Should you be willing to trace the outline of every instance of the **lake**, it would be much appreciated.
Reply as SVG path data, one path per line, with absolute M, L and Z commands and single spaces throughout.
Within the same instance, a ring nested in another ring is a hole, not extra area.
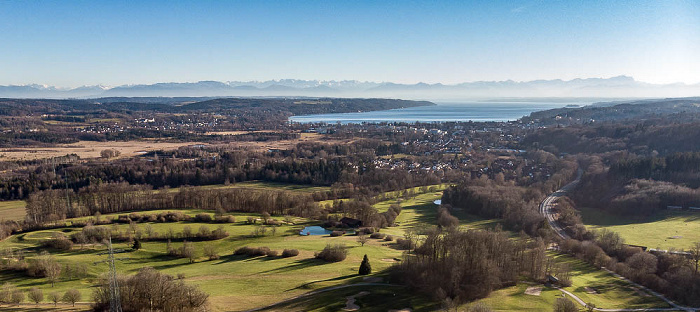
M 319 122 L 332 123 L 359 123 L 366 122 L 370 123 L 389 122 L 437 122 L 460 121 L 474 121 L 478 122 L 493 121 L 505 121 L 516 120 L 533 112 L 538 111 L 564 107 L 568 105 L 587 105 L 593 103 L 572 100 L 559 102 L 547 101 L 538 102 L 534 101 L 523 101 L 519 102 L 507 101 L 499 102 L 495 101 L 473 102 L 436 102 L 437 106 L 426 106 L 380 111 L 348 113 L 324 114 L 296 116 L 289 117 L 290 121 L 302 123 L 315 123 Z
M 301 230 L 299 234 L 304 236 L 309 235 L 328 235 L 333 232 L 331 231 L 319 226 L 308 226 Z

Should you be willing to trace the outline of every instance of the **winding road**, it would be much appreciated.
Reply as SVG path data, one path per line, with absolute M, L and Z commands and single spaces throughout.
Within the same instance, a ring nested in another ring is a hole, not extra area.
M 580 181 L 583 173 L 583 169 L 578 169 L 576 179 L 555 192 L 549 195 L 541 202 L 539 207 L 540 213 L 544 215 L 550 225 L 560 238 L 565 239 L 570 238 L 563 228 L 559 224 L 554 217 L 553 212 L 554 204 L 560 197 L 565 196 L 568 192 L 576 187 Z
M 540 212 L 547 220 L 550 226 L 560 238 L 565 239 L 571 238 L 561 226 L 555 218 L 553 212 L 554 204 L 559 198 L 564 196 L 578 185 L 582 176 L 583 172 L 579 167 L 576 179 L 555 192 L 547 196 L 540 204 L 539 208 Z M 651 294 L 668 303 L 673 308 L 662 308 L 616 309 L 594 308 L 594 311 L 614 312 L 635 311 L 696 311 L 696 309 L 679 305 L 661 294 L 641 285 L 629 280 L 606 268 L 603 269 L 617 278 L 625 281 L 630 284 Z M 557 287 L 560 291 L 574 299 L 573 300 L 586 308 L 586 303 L 581 299 L 572 293 L 561 288 Z

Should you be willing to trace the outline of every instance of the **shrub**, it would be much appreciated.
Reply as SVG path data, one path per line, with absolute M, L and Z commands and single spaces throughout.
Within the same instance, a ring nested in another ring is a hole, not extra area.
M 482 303 L 477 303 L 469 308 L 468 312 L 492 312 L 493 310 L 484 304 Z
M 211 231 L 207 226 L 203 225 L 201 227 L 200 225 L 197 235 L 197 237 L 204 239 L 207 239 L 211 237 L 212 236 L 212 232 Z
M 196 214 L 193 220 L 196 222 L 199 222 L 208 223 L 212 221 L 212 216 L 209 214 L 205 213 Z
M 568 287 L 572 286 L 572 281 L 570 277 L 566 276 L 561 276 L 563 277 L 559 278 L 559 283 L 564 287 Z
M 273 250 L 269 250 L 266 252 L 266 256 L 269 257 L 277 257 L 279 253 L 277 252 L 279 251 Z
M 284 249 L 282 253 L 282 257 L 293 257 L 299 255 L 299 251 L 296 249 Z
M 383 239 L 388 242 L 393 241 L 393 236 L 389 235 L 388 235 Z
M 577 305 L 573 302 L 567 298 L 559 298 L 555 301 L 554 308 L 554 312 L 578 312 L 579 310 Z
M 47 248 L 55 249 L 56 250 L 67 251 L 72 249 L 73 244 L 74 243 L 62 234 L 55 234 L 54 237 L 50 239 L 43 242 L 42 245 Z
M 399 237 L 396 241 L 396 242 L 400 249 L 402 249 L 406 250 L 411 249 L 412 245 L 411 241 L 406 239 L 400 238 Z
M 346 257 L 348 252 L 344 245 L 332 245 L 328 244 L 322 251 L 316 254 L 316 259 L 321 259 L 327 262 L 338 262 L 343 261 Z
M 234 216 L 230 215 L 231 216 L 216 216 L 214 220 L 218 223 L 233 223 L 237 222 L 234 220 L 236 220 Z
M 248 255 L 250 254 L 253 247 L 244 246 L 239 248 L 234 251 L 234 255 Z
M 357 234 L 360 235 L 364 234 L 367 235 L 373 234 L 376 231 L 372 228 L 366 227 L 358 230 Z
M 218 228 L 211 232 L 211 234 L 210 239 L 214 239 L 216 240 L 224 238 L 228 236 L 230 234 L 224 230 L 223 226 L 219 226 Z
M 331 237 L 336 237 L 341 236 L 345 233 L 341 231 L 332 231 L 330 234 Z
M 265 222 L 266 225 L 270 225 L 277 226 L 281 225 L 281 222 L 277 220 L 273 219 L 267 219 Z
M 386 237 L 386 234 L 377 232 L 376 233 L 372 233 L 370 236 L 370 238 L 377 239 L 382 239 Z
M 204 255 L 210 260 L 214 260 L 219 259 L 219 256 L 215 248 L 210 244 L 208 244 L 204 246 L 203 251 Z
M 254 257 L 267 255 L 270 250 L 268 247 L 259 247 L 255 248 L 246 246 L 238 248 L 234 251 L 234 255 L 244 255 Z

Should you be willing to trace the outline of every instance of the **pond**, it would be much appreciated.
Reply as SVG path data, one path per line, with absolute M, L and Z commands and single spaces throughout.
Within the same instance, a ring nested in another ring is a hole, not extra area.
M 301 230 L 299 234 L 302 235 L 327 235 L 331 234 L 332 231 L 319 226 L 308 226 Z

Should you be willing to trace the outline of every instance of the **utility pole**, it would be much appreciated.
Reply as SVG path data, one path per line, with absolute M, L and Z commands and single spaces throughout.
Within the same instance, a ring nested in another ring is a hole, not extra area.
M 98 253 L 98 255 L 102 255 L 107 254 L 109 259 L 103 261 L 99 261 L 94 263 L 95 265 L 101 263 L 107 262 L 109 266 L 109 281 L 110 303 L 110 312 L 122 312 L 122 308 L 120 300 L 120 296 L 118 279 L 115 264 L 115 260 L 129 260 L 129 258 L 115 258 L 114 255 L 116 253 L 122 253 L 126 251 L 122 250 L 114 250 L 112 244 L 111 235 L 108 241 L 108 251 L 105 253 Z

